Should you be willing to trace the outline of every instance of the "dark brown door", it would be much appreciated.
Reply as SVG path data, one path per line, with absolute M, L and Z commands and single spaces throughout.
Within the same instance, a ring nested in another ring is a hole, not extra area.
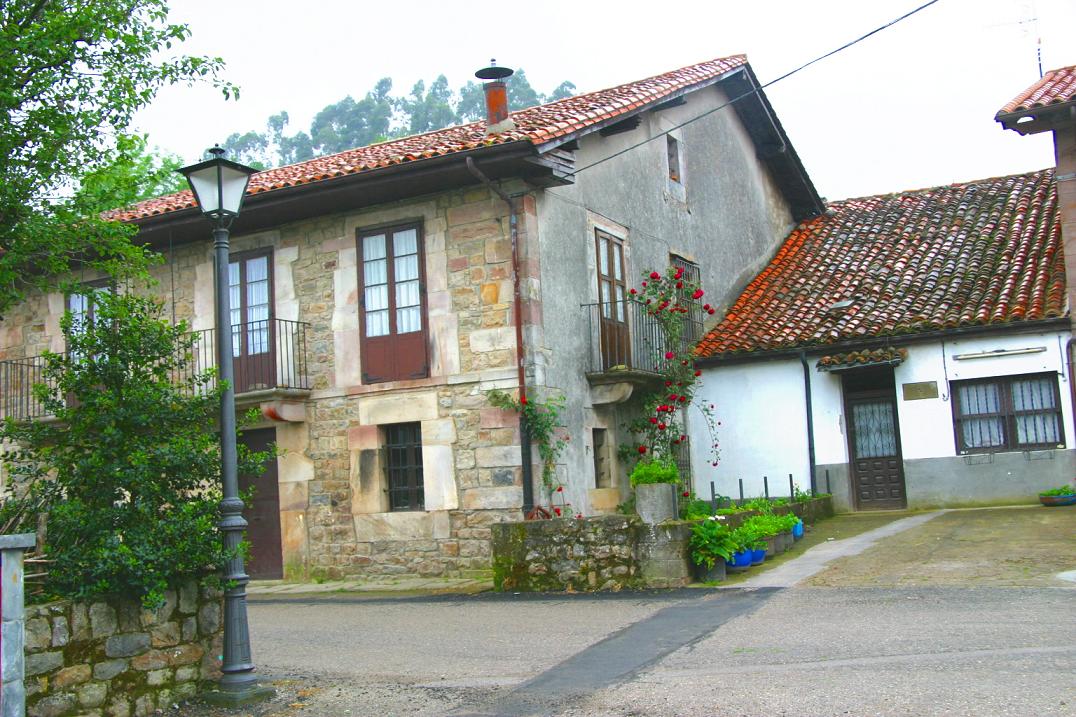
M 267 461 L 265 471 L 259 476 L 239 475 L 239 489 L 244 492 L 254 487 L 252 504 L 244 510 L 243 516 L 248 522 L 246 537 L 250 545 L 249 559 L 246 565 L 246 571 L 253 579 L 283 579 L 282 543 L 279 490 L 276 458 L 271 458 Z M 242 443 L 254 451 L 265 451 L 275 439 L 275 428 L 245 431 L 242 436 Z
M 229 266 L 230 306 L 231 311 L 233 368 L 235 375 L 235 391 L 239 393 L 276 387 L 272 309 L 271 252 L 262 251 L 232 255 Z
M 627 320 L 626 290 L 623 240 L 601 230 L 596 230 L 597 264 L 599 299 L 600 334 L 603 371 L 616 366 L 631 367 L 630 338 Z
M 361 358 L 364 384 L 427 377 L 429 373 L 427 329 L 424 283 L 424 257 L 421 234 L 418 226 L 407 226 L 360 234 L 358 246 L 361 263 L 359 268 L 362 335 Z
M 858 376 L 846 375 L 844 383 L 845 413 L 847 422 L 851 475 L 856 508 L 860 510 L 897 509 L 906 507 L 906 497 L 895 396 L 891 368 L 881 372 L 863 372 Z

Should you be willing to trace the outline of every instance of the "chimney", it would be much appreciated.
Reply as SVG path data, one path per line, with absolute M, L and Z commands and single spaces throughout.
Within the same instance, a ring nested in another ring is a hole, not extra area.
M 487 116 L 486 134 L 491 135 L 515 129 L 516 125 L 509 115 L 507 88 L 504 79 L 512 75 L 514 71 L 509 68 L 496 66 L 496 59 L 491 59 L 490 66 L 479 70 L 474 74 L 478 78 L 486 81 L 483 86 L 485 97 Z

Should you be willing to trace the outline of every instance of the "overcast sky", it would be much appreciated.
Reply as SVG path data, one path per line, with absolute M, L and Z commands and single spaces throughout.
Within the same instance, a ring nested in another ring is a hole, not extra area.
M 583 93 L 635 80 L 704 60 L 744 52 L 764 83 L 919 6 L 927 0 L 776 0 L 642 3 L 550 0 L 514 3 L 410 0 L 374 4 L 352 0 L 172 0 L 172 20 L 189 24 L 193 34 L 183 51 L 224 57 L 226 78 L 241 87 L 241 100 L 225 102 L 209 87 L 168 87 L 139 118 L 139 126 L 156 146 L 194 162 L 204 149 L 235 131 L 262 130 L 269 115 L 288 110 L 292 130 L 307 130 L 315 112 L 349 94 L 360 99 L 381 76 L 393 78 L 395 95 L 406 93 L 415 81 L 445 74 L 454 89 L 495 56 L 500 65 L 524 69 L 534 88 L 546 93 L 567 78 Z M 941 0 L 916 15 L 767 89 L 767 94 L 820 193 L 831 200 L 1034 170 L 1054 165 L 1049 136 L 1021 137 L 992 121 L 998 108 L 1038 78 L 1037 39 L 1041 37 L 1043 70 L 1076 64 L 1076 3 L 1071 0 Z

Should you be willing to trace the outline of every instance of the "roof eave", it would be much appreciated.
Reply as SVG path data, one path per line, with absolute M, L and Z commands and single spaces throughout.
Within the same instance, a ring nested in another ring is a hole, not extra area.
M 1076 100 L 1071 100 L 1066 102 L 1034 107 L 1007 113 L 1000 111 L 996 114 L 995 119 L 1005 129 L 1013 130 L 1022 135 L 1036 134 L 1061 128 L 1076 121 Z
M 826 344 L 802 344 L 776 349 L 757 351 L 724 353 L 695 359 L 696 366 L 702 367 L 734 364 L 797 357 L 801 355 L 821 355 L 839 352 L 877 348 L 897 344 L 930 342 L 958 337 L 1007 332 L 1016 333 L 1032 333 L 1044 330 L 1071 329 L 1071 321 L 1067 316 L 1029 321 L 1020 321 L 968 326 L 905 334 L 894 334 L 845 340 Z
M 548 170 L 523 160 L 536 155 L 533 146 L 526 140 L 478 148 L 293 186 L 265 191 L 247 196 L 242 213 L 233 224 L 233 233 L 246 234 L 317 216 L 341 212 L 475 184 L 477 180 L 466 168 L 467 156 L 482 161 L 483 171 L 494 180 L 515 177 L 525 178 Z M 208 237 L 205 224 L 197 208 L 186 208 L 128 221 L 140 228 L 139 236 L 154 245 L 176 244 Z

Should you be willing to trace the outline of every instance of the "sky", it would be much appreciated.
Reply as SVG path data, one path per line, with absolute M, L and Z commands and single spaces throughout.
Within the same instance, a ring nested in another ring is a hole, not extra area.
M 713 58 L 745 52 L 760 82 L 767 82 L 914 9 L 927 0 L 756 0 L 749 2 L 666 0 L 660 3 L 545 0 L 539 3 L 441 2 L 422 0 L 376 3 L 339 0 L 172 0 L 170 20 L 189 24 L 193 36 L 181 46 L 182 52 L 223 57 L 226 63 L 224 78 L 241 87 L 239 100 L 226 101 L 209 86 L 164 88 L 136 122 L 157 147 L 193 163 L 205 149 L 235 131 L 264 130 L 266 118 L 284 109 L 289 113 L 291 131 L 306 130 L 318 110 L 349 95 L 359 99 L 382 77 L 392 77 L 395 95 L 405 94 L 419 78 L 429 82 L 443 72 L 455 89 L 495 57 L 499 65 L 524 69 L 534 88 L 548 93 L 563 80 L 572 80 L 580 93 L 614 86 Z M 916 15 L 767 88 L 767 95 L 820 194 L 830 200 L 952 183 L 1040 169 L 1055 164 L 1049 134 L 1023 137 L 993 121 L 997 109 L 1039 78 L 1038 46 L 1044 70 L 1076 64 L 1076 45 L 1070 35 L 1076 24 L 1074 0 L 940 0 Z

